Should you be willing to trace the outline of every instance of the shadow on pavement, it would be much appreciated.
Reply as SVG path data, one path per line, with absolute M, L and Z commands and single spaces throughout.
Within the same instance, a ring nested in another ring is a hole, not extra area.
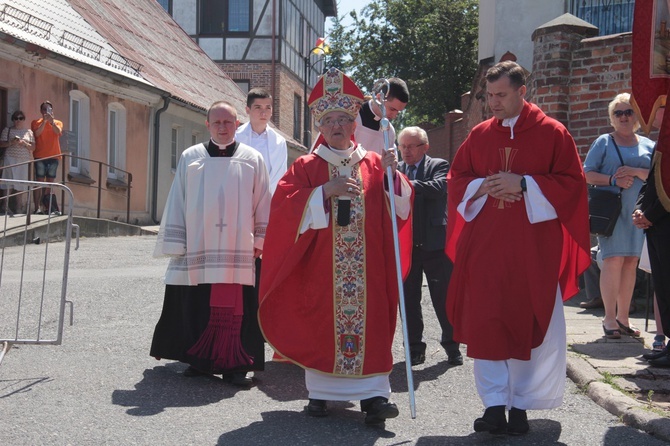
M 332 403 L 329 407 L 330 413 L 328 417 L 322 418 L 307 417 L 304 413 L 288 411 L 274 411 L 261 413 L 262 421 L 254 422 L 245 427 L 222 434 L 216 444 L 221 445 L 275 444 L 279 445 L 312 444 L 340 446 L 344 445 L 371 446 L 378 443 L 380 438 L 394 438 L 396 434 L 380 426 L 366 426 L 363 422 L 363 414 L 357 410 L 349 410 L 338 404 Z
M 186 378 L 181 375 L 186 365 L 176 362 L 144 370 L 142 380 L 137 383 L 134 390 L 116 390 L 112 392 L 112 404 L 130 408 L 125 413 L 134 416 L 149 416 L 158 414 L 171 407 L 197 407 L 212 404 L 234 397 L 236 393 L 242 389 L 225 384 L 220 377 L 210 376 L 203 376 Z
M 438 363 L 422 369 L 413 369 L 414 390 L 417 390 L 422 382 L 426 382 L 438 380 L 438 378 L 446 373 L 450 369 L 455 367 L 449 365 L 446 361 L 446 355 L 445 360 Z M 394 364 L 390 377 L 391 387 L 393 389 L 393 393 L 407 393 L 408 391 L 407 379 L 405 361 Z
M 10 397 L 16 394 L 28 392 L 32 391 L 34 387 L 52 381 L 52 379 L 47 377 L 40 378 L 32 378 L 10 379 L 6 379 L 0 380 L 0 399 Z

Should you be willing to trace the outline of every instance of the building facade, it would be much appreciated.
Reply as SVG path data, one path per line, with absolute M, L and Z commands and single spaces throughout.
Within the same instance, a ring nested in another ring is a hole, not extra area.
M 550 0 L 480 0 L 479 66 L 470 90 L 461 97 L 461 109 L 446 112 L 444 125 L 427 131 L 431 140 L 431 152 L 436 156 L 451 160 L 471 129 L 490 116 L 486 101 L 484 78 L 487 69 L 500 60 L 513 59 L 529 72 L 527 100 L 535 103 L 546 113 L 562 122 L 572 134 L 583 158 L 597 135 L 611 131 L 606 105 L 618 92 L 631 92 L 631 34 L 635 0 L 572 0 L 561 2 Z
M 326 17 L 336 15 L 336 0 L 159 0 L 160 4 L 168 11 L 184 30 L 237 84 L 245 94 L 250 88 L 263 87 L 270 91 L 274 99 L 274 110 L 273 123 L 289 140 L 289 162 L 302 154 L 311 143 L 314 130 L 306 105 L 306 98 L 325 66 L 322 54 L 312 52 L 318 39 L 324 35 Z

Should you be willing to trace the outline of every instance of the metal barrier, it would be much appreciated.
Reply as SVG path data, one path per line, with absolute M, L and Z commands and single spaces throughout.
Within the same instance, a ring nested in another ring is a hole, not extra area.
M 0 218 L 0 363 L 13 344 L 41 344 L 60 345 L 62 341 L 66 306 L 69 306 L 70 325 L 73 325 L 73 303 L 66 299 L 71 238 L 73 228 L 76 233 L 76 250 L 79 242 L 79 227 L 72 223 L 73 193 L 67 186 L 54 183 L 0 179 L 0 191 L 7 193 L 11 187 L 14 191 L 0 198 L 0 207 L 7 210 Z M 53 200 L 57 196 L 63 197 L 59 213 L 32 216 L 32 224 L 19 208 L 21 203 L 32 203 L 34 193 L 40 189 L 51 190 Z M 16 202 L 15 213 L 9 211 L 9 202 Z M 14 240 L 19 239 L 19 243 L 9 243 L 10 238 Z

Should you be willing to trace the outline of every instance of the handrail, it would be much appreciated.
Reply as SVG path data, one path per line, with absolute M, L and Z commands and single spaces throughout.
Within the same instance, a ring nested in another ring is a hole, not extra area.
M 102 190 L 109 191 L 111 195 L 116 193 L 102 186 L 102 170 L 103 166 L 111 167 L 116 171 L 121 172 L 127 177 L 126 188 L 126 223 L 130 223 L 130 197 L 132 185 L 132 173 L 105 162 L 83 157 L 73 155 L 66 152 L 59 154 L 41 158 L 38 160 L 32 160 L 5 166 L 0 166 L 0 177 L 3 169 L 13 167 L 29 164 L 29 181 L 33 181 L 34 170 L 31 166 L 37 161 L 41 161 L 46 159 L 63 158 L 61 173 L 61 181 L 58 183 L 64 185 L 69 184 L 76 184 L 80 186 L 94 187 L 95 179 L 88 177 L 94 182 L 89 184 L 86 182 L 74 181 L 70 179 L 66 179 L 66 175 L 70 174 L 69 170 L 70 162 L 65 162 L 65 158 L 68 157 L 98 164 L 97 190 L 97 201 L 96 218 L 100 218 Z M 30 225 L 30 213 L 28 213 L 26 222 Z M 64 197 L 64 192 L 61 192 L 61 203 L 63 203 Z

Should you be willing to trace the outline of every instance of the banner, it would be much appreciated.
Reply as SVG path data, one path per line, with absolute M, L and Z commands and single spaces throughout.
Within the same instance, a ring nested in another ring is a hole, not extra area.
M 635 2 L 632 41 L 632 61 L 631 65 L 632 97 L 631 102 L 639 117 L 643 131 L 648 134 L 652 129 L 657 110 L 665 105 L 665 101 L 670 89 L 670 0 L 647 0 Z M 670 191 L 670 113 L 664 113 L 655 152 L 653 166 L 658 197 L 666 210 L 670 211 L 670 199 L 667 195 Z

